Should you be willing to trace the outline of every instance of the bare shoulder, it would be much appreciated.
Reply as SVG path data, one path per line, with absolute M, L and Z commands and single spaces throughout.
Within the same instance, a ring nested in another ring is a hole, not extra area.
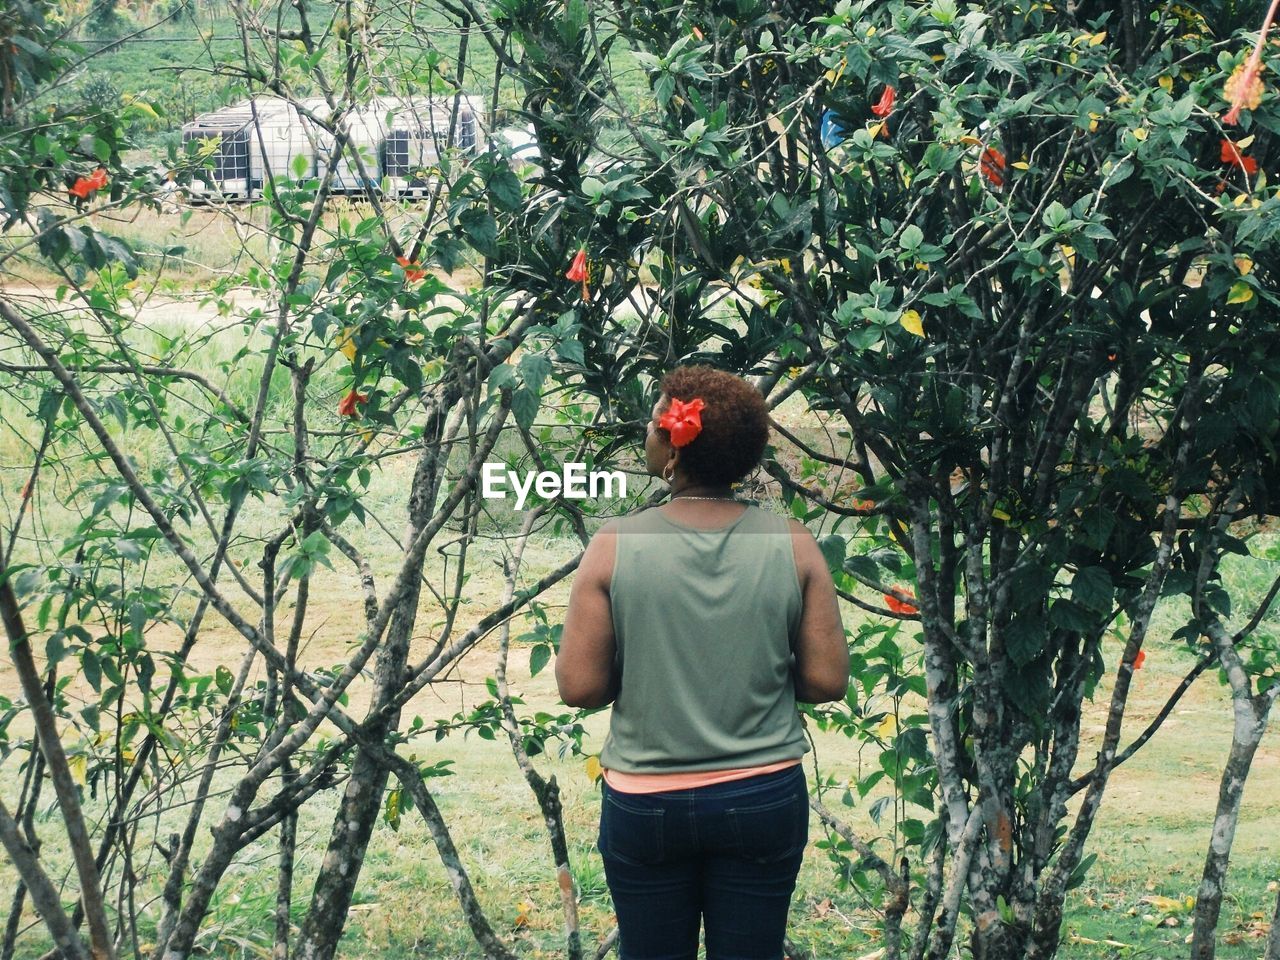
M 791 534 L 793 543 L 798 549 L 811 547 L 818 550 L 816 541 L 811 531 L 801 521 L 794 518 L 786 518 L 789 530 Z
M 814 568 L 815 561 L 822 562 L 821 552 L 811 531 L 799 520 L 792 518 L 787 519 L 796 565 L 803 585 Z
M 579 573 L 591 580 L 607 587 L 611 579 L 614 562 L 615 543 L 620 527 L 618 519 L 612 519 L 601 526 L 591 538 L 580 562 Z

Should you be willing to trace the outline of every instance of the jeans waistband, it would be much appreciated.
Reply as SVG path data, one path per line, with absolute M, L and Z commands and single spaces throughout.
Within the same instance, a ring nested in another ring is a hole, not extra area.
M 765 792 L 789 784 L 794 780 L 804 781 L 803 764 L 798 764 L 781 770 L 702 787 L 642 794 L 628 794 L 609 787 L 607 781 L 601 780 L 603 790 L 616 796 L 635 797 L 670 798 L 733 798 Z

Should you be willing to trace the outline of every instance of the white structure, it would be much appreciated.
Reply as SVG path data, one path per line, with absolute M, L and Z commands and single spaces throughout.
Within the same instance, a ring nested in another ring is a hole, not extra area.
M 348 113 L 343 121 L 349 138 L 332 174 L 335 193 L 361 193 L 369 183 L 377 190 L 388 179 L 390 196 L 421 196 L 427 193 L 442 146 L 450 142 L 466 153 L 475 153 L 481 141 L 480 106 L 469 97 L 411 98 L 378 97 Z M 206 189 L 192 191 L 229 199 L 246 199 L 260 195 L 265 182 L 296 179 L 299 156 L 303 178 L 324 177 L 335 151 L 334 137 L 315 121 L 329 116 L 328 106 L 320 97 L 302 101 L 301 110 L 281 98 L 259 97 L 197 117 L 183 127 L 183 142 L 217 139 L 213 168 L 205 173 Z M 458 107 L 450 141 L 450 124 L 456 100 Z

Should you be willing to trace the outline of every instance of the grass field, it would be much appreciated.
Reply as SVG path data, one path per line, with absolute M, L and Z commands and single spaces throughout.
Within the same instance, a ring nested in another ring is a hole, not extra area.
M 1072 894 L 1062 956 L 1072 958 L 1184 956 L 1188 922 L 1186 898 L 1195 894 L 1230 726 L 1229 700 L 1211 672 L 1201 679 L 1148 746 L 1115 774 L 1088 849 L 1099 857 L 1084 885 Z M 420 741 L 406 748 L 423 760 L 455 759 L 455 775 L 432 782 L 490 918 L 524 956 L 539 957 L 559 953 L 561 921 L 547 845 L 535 806 L 504 745 L 471 737 Z M 397 832 L 379 823 L 363 872 L 359 901 L 353 908 L 344 948 L 348 957 L 478 957 L 422 823 L 410 813 Z M 1273 735 L 1259 752 L 1247 792 L 1222 925 L 1222 958 L 1245 960 L 1260 956 L 1280 872 L 1280 751 Z M 815 957 L 865 957 L 878 950 L 873 903 L 856 889 L 840 890 L 821 851 L 811 847 L 793 906 L 791 938 Z M 272 872 L 256 866 L 274 856 L 269 838 L 242 857 L 219 892 L 201 944 L 221 956 L 258 956 L 269 950 Z M 609 899 L 593 844 L 599 797 L 580 759 L 542 756 L 535 763 L 562 783 L 585 932 L 602 938 L 611 926 Z M 1153 716 L 1192 661 L 1183 646 L 1162 639 L 1181 623 L 1176 602 L 1162 607 L 1144 668 L 1136 677 L 1126 729 L 1131 737 Z M 317 582 L 316 633 L 302 653 L 304 665 L 328 665 L 342 658 L 357 629 L 352 602 L 355 579 L 342 567 Z M 492 638 L 471 653 L 446 681 L 430 686 L 410 707 L 427 721 L 448 717 L 485 699 L 496 647 Z M 500 535 L 512 518 L 498 516 L 488 530 L 496 537 L 477 546 L 463 623 L 476 619 L 497 603 Z M 308 879 L 322 855 L 336 792 L 323 793 L 303 811 L 295 914 L 305 911 Z M 0 400 L 0 495 L 13 504 L 27 454 L 18 438 L 30 433 L 12 396 Z M 40 503 L 45 555 L 78 519 L 68 485 L 77 479 L 69 469 L 42 482 Z M 366 502 L 397 530 L 411 466 L 407 458 L 392 458 L 376 472 Z M 550 669 L 529 678 L 526 646 L 513 650 L 512 684 L 531 710 L 554 710 L 557 702 Z M 197 668 L 234 667 L 243 648 L 224 624 L 210 620 L 192 659 Z M 252 381 L 251 370 L 222 371 L 217 360 L 231 356 L 244 333 L 234 324 L 202 345 L 194 362 L 238 391 L 236 377 Z M 823 771 L 852 776 L 860 760 L 853 740 L 817 733 L 817 755 Z M 532 579 L 577 551 L 576 541 L 547 532 L 532 543 L 525 561 Z M 389 536 L 372 525 L 350 531 L 384 574 L 397 552 Z M 1246 592 L 1269 579 L 1270 560 L 1237 559 L 1228 576 Z M 1102 685 L 1087 717 L 1081 764 L 1089 763 L 1101 731 L 1108 688 Z M 44 810 L 40 817 L 48 862 L 65 869 L 55 810 Z M 797 394 L 777 414 L 783 423 L 803 434 L 813 429 Z M 867 816 L 874 794 L 844 815 L 869 837 L 880 829 Z M 276 511 L 251 504 L 245 527 L 255 529 L 277 523 Z M 46 946 L 38 927 L 22 940 L 19 957 L 36 957 Z M 130 450 L 143 461 L 162 455 L 152 439 L 135 437 Z M 3 795 L 12 801 L 19 756 L 3 764 Z M 173 647 L 173 631 L 159 627 L 147 637 L 152 650 Z M 6 663 L 0 669 L 0 693 L 14 697 L 18 683 Z M 589 750 L 599 750 L 607 716 L 592 717 Z M 548 597 L 553 623 L 568 595 L 563 586 Z M 161 561 L 150 572 L 160 582 L 179 577 Z M 145 335 L 165 342 L 179 331 L 160 325 Z M 356 687 L 351 700 L 356 713 L 368 690 Z M 854 627 L 862 615 L 846 607 L 845 626 Z M 0 866 L 0 885 L 12 887 L 12 871 Z M 430 577 L 440 577 L 439 558 L 432 553 Z M 144 913 L 144 924 L 157 920 L 154 907 Z
M 142 4 L 119 0 L 120 20 L 109 30 L 82 15 L 71 35 L 84 47 L 85 63 L 73 80 L 73 90 L 97 103 L 116 94 L 125 104 L 134 99 L 147 103 L 156 112 L 136 114 L 132 135 L 157 162 L 169 146 L 181 147 L 180 128 L 197 115 L 244 99 L 248 90 L 236 71 L 244 65 L 244 49 L 235 10 L 227 0 L 193 0 L 192 13 L 167 18 L 164 4 Z M 462 34 L 455 20 L 434 5 L 380 3 L 366 7 L 376 12 L 371 28 L 375 38 L 366 65 L 371 72 L 371 92 L 444 90 L 455 78 Z M 609 73 L 621 99 L 637 112 L 652 99 L 645 74 L 625 45 L 619 43 L 608 53 Z M 497 57 L 476 29 L 467 40 L 467 64 L 462 76 L 462 88 L 489 101 L 493 94 Z M 269 40 L 262 39 L 278 26 L 285 30 L 296 30 L 299 16 L 291 3 L 251 4 L 265 26 L 249 30 L 250 50 L 260 63 L 271 64 L 275 57 Z M 331 79 L 342 77 L 338 43 L 326 32 L 335 6 L 332 0 L 309 0 L 309 19 L 329 54 L 320 66 Z M 516 115 L 524 96 L 513 82 L 504 78 L 498 88 L 499 126 L 524 123 Z M 294 75 L 289 82 L 299 96 L 315 95 L 320 91 L 314 81 Z M 440 57 L 439 70 L 427 69 L 426 53 Z M 78 14 L 81 4 L 68 5 Z M 293 45 L 285 42 L 286 57 Z

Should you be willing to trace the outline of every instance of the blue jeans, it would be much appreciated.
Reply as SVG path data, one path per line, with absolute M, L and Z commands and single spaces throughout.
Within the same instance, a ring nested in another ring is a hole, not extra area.
M 604 785 L 598 845 L 618 920 L 620 960 L 691 960 L 697 956 L 700 923 L 705 925 L 706 960 L 778 960 L 781 956 L 789 906 L 808 837 L 809 808 L 806 779 L 800 764 L 781 771 L 699 788 L 651 794 L 620 793 Z

